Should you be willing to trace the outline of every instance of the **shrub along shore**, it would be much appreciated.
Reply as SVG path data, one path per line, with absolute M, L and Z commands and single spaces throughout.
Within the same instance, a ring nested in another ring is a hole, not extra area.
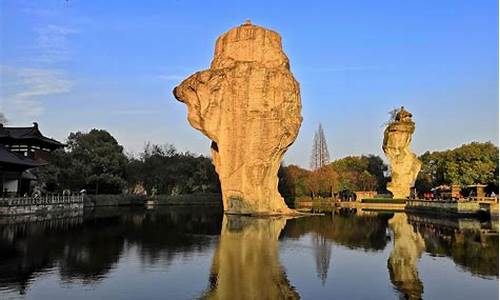
M 84 206 L 87 207 L 116 206 L 142 206 L 149 203 L 156 205 L 199 205 L 220 206 L 222 205 L 221 194 L 215 193 L 206 193 L 202 194 L 172 195 L 158 195 L 151 197 L 145 195 L 125 194 L 114 194 L 116 195 L 109 194 L 85 195 L 84 200 Z

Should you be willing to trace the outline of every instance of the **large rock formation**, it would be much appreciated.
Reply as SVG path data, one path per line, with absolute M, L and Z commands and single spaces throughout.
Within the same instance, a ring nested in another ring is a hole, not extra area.
M 410 145 L 412 139 L 412 135 L 415 129 L 415 124 L 412 120 L 412 114 L 401 107 L 387 127 L 384 133 L 383 150 L 390 161 L 392 177 L 391 181 L 387 185 L 387 189 L 393 194 L 393 198 L 407 198 L 410 194 L 410 190 L 414 185 L 416 179 L 421 167 L 421 163 L 417 158 L 415 154 L 411 152 Z
M 212 140 L 212 156 L 222 187 L 224 209 L 227 213 L 250 214 L 287 214 L 293 212 L 285 204 L 277 189 L 278 180 L 277 175 L 280 163 L 285 152 L 295 139 L 302 121 L 299 85 L 290 71 L 289 60 L 283 51 L 279 34 L 273 31 L 247 23 L 230 30 L 217 39 L 215 53 L 210 69 L 198 72 L 186 79 L 174 89 L 174 96 L 188 106 L 188 119 L 191 125 Z

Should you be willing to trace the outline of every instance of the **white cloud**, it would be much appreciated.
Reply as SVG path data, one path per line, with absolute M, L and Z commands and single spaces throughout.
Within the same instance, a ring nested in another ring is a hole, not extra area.
M 51 24 L 38 27 L 33 29 L 36 35 L 34 46 L 36 53 L 29 61 L 34 62 L 33 67 L 6 65 L 0 66 L 0 107 L 3 111 L 7 111 L 13 119 L 34 119 L 40 116 L 43 111 L 43 98 L 52 95 L 67 93 L 71 91 L 74 82 L 69 78 L 58 63 L 68 61 L 71 55 L 69 36 L 77 33 L 77 31 L 68 27 Z
M 42 97 L 70 92 L 73 85 L 73 81 L 69 79 L 62 70 L 42 68 L 17 68 L 2 66 L 1 71 L 1 91 L 2 105 L 26 117 L 37 117 L 43 112 Z
M 72 86 L 72 82 L 66 77 L 63 71 L 52 69 L 45 69 L 26 68 L 19 70 L 18 77 L 27 89 L 16 94 L 16 97 L 21 98 L 25 98 L 48 95 L 69 92 Z
M 40 28 L 34 28 L 37 34 L 35 46 L 39 52 L 39 54 L 36 58 L 37 61 L 48 63 L 58 62 L 68 60 L 70 56 L 69 36 L 78 32 L 73 29 L 61 26 L 51 24 Z

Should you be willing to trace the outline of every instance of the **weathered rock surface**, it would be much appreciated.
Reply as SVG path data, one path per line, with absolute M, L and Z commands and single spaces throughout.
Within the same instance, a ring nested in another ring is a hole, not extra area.
M 283 155 L 296 138 L 302 121 L 299 84 L 290 71 L 288 58 L 283 51 L 279 34 L 273 31 L 247 23 L 230 30 L 217 39 L 215 53 L 210 69 L 198 72 L 186 79 L 174 89 L 174 96 L 188 106 L 188 119 L 191 125 L 212 140 L 212 156 L 221 184 L 224 208 L 227 213 L 250 214 L 287 214 L 293 212 L 285 204 L 277 189 L 278 180 L 277 174 Z
M 407 198 L 410 194 L 410 190 L 414 185 L 416 179 L 421 167 L 421 163 L 413 152 L 411 152 L 410 146 L 415 128 L 415 124 L 412 120 L 412 114 L 405 110 L 402 106 L 395 118 L 387 127 L 384 133 L 383 150 L 385 154 L 390 161 L 392 177 L 391 181 L 387 185 L 387 189 L 392 193 L 394 198 Z

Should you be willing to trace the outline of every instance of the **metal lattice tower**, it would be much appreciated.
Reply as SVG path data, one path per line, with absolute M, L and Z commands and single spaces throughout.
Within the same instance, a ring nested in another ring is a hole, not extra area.
M 328 150 L 326 140 L 323 129 L 321 124 L 319 124 L 319 129 L 315 132 L 313 146 L 311 156 L 310 166 L 311 170 L 317 170 L 330 163 L 329 153 Z

